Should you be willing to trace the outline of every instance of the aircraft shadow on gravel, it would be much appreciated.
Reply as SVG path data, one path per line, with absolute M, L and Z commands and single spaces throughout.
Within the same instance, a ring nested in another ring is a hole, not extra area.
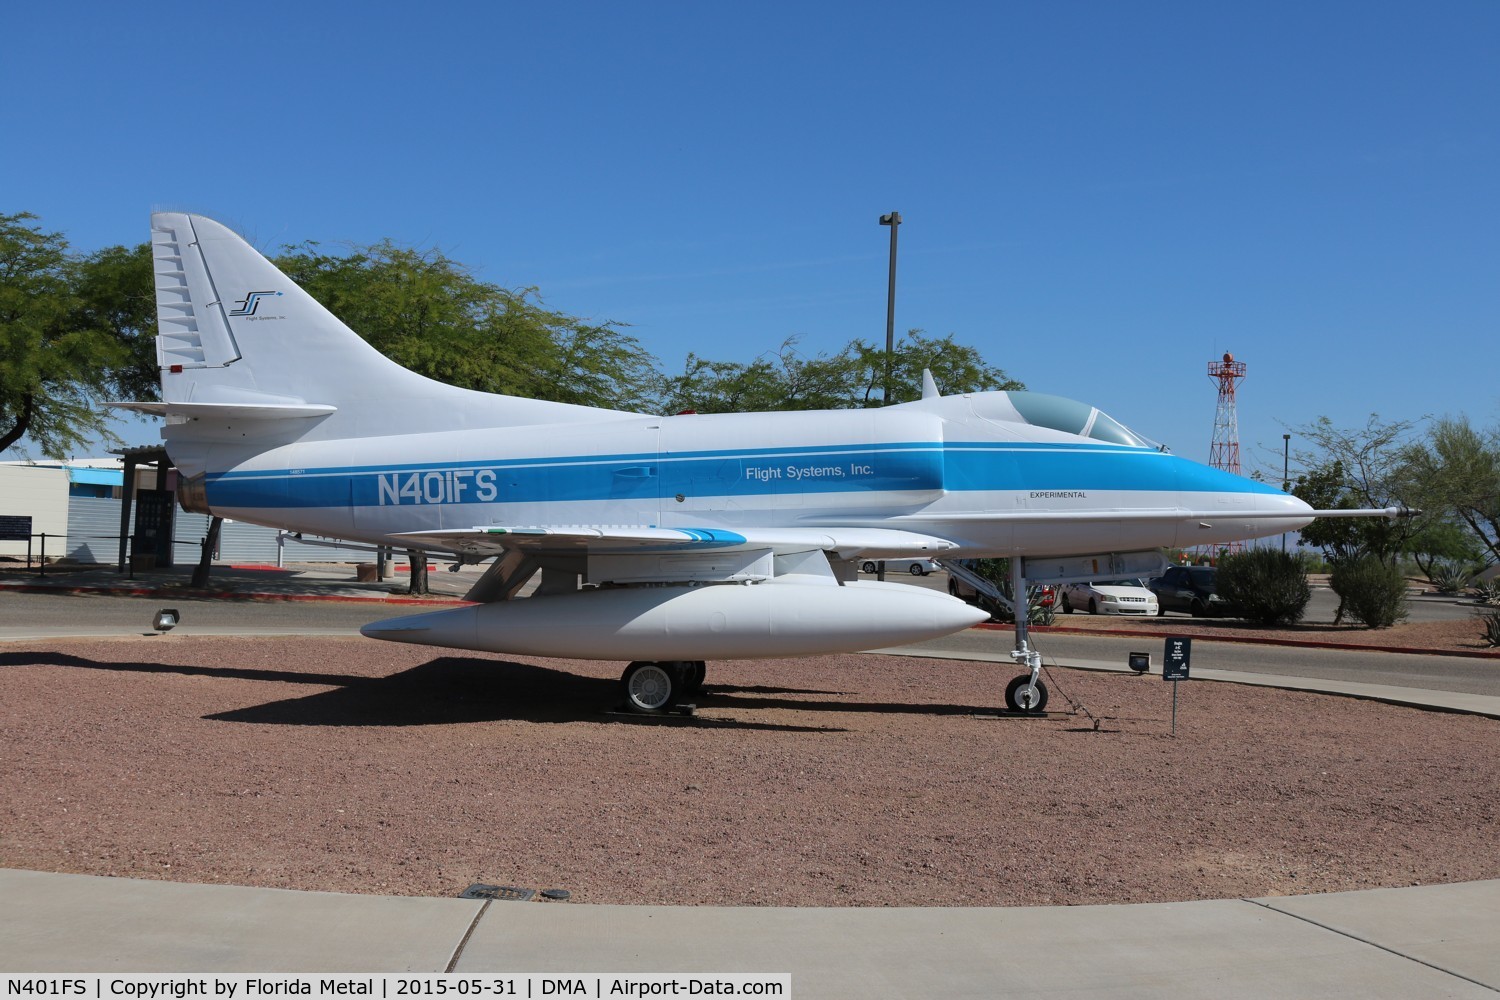
M 334 690 L 211 714 L 207 720 L 261 724 L 324 726 L 419 726 L 491 721 L 673 723 L 719 728 L 796 732 L 838 732 L 834 727 L 786 725 L 723 719 L 636 715 L 609 712 L 619 703 L 617 680 L 591 677 L 520 662 L 444 656 L 382 678 L 337 673 L 92 659 L 54 652 L 0 653 L 0 667 L 37 665 L 149 674 L 170 674 L 330 687 Z
M 312 685 L 335 689 L 207 715 L 208 720 L 260 724 L 327 726 L 418 726 L 490 721 L 672 723 L 718 728 L 796 732 L 840 732 L 839 727 L 780 724 L 718 718 L 634 715 L 609 711 L 618 704 L 618 683 L 612 678 L 589 677 L 522 662 L 442 656 L 386 677 L 259 668 L 98 660 L 59 653 L 0 653 L 0 667 L 34 665 Z M 994 712 L 994 706 L 851 701 L 836 692 L 754 685 L 708 684 L 697 700 L 701 708 L 892 714 L 957 715 Z M 836 700 L 802 700 L 791 695 L 836 696 Z

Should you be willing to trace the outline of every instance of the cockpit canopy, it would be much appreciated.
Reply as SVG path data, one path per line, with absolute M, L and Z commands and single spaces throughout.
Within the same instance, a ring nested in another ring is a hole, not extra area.
M 1161 449 L 1159 444 L 1134 432 L 1098 409 L 1086 403 L 1046 394 L 1021 391 L 1012 391 L 1004 394 L 1025 423 L 1078 435 L 1113 444 Z

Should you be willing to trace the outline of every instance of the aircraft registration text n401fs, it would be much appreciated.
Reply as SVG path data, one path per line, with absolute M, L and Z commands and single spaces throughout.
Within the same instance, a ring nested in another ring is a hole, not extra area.
M 405 473 L 383 474 L 378 475 L 378 501 L 380 506 L 411 504 L 467 503 L 471 502 L 490 503 L 497 500 L 496 471 L 489 469 L 451 469 Z

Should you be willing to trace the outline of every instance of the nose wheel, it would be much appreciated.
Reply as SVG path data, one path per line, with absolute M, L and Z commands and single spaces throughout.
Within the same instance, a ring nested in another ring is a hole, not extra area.
M 1048 700 L 1048 691 L 1041 679 L 1035 679 L 1029 674 L 1022 674 L 1012 679 L 1005 689 L 1005 703 L 1008 711 L 1024 714 L 1043 714 Z

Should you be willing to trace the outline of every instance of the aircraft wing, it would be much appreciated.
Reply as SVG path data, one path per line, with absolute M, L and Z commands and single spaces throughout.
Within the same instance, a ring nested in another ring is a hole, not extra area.
M 957 548 L 955 543 L 934 536 L 904 530 L 860 527 L 774 528 L 734 531 L 718 528 L 577 525 L 573 526 L 504 526 L 430 530 L 396 534 L 389 537 L 418 549 L 436 549 L 481 559 L 510 553 L 638 554 L 700 550 L 768 549 L 780 553 L 818 550 L 835 552 L 840 559 L 885 558 L 912 555 L 932 555 Z
M 1317 518 L 1363 518 L 1367 517 L 1408 518 L 1418 515 L 1422 511 L 1401 507 L 1317 510 L 1313 509 L 1276 511 L 1259 509 L 1236 510 L 1227 508 L 1217 510 L 1155 509 L 1065 511 L 968 512 L 946 515 L 946 519 L 956 522 L 973 521 L 1028 523 L 1153 522 L 1232 520 L 1238 519 L 1307 521 Z M 899 523 L 906 515 L 898 515 L 889 519 Z

